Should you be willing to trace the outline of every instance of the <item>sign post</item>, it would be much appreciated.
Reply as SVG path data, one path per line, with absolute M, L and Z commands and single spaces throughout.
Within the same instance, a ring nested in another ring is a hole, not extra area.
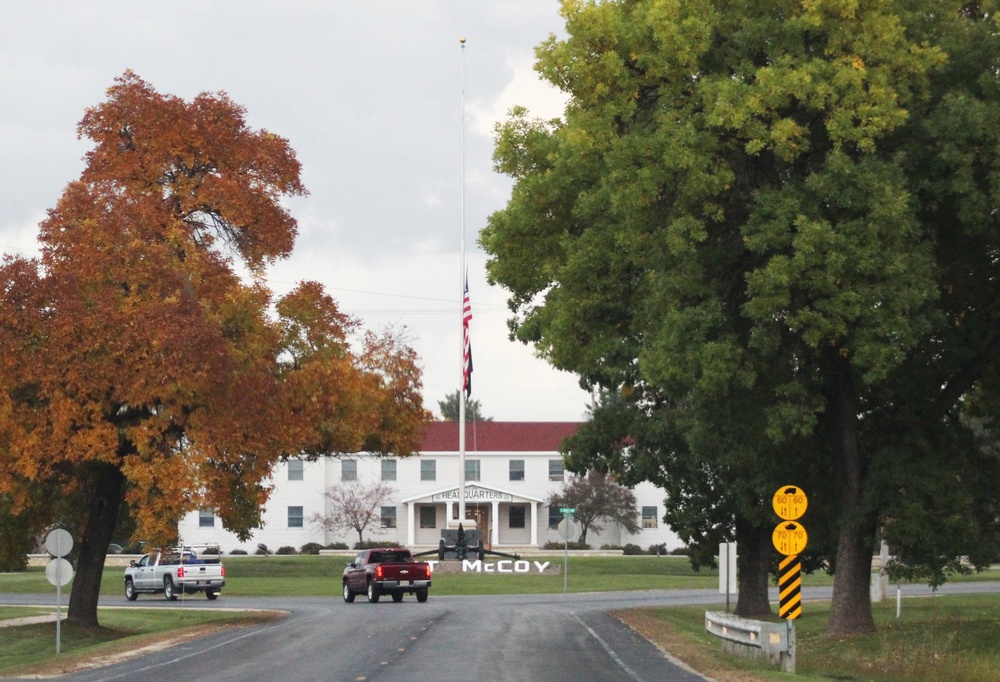
M 565 530 L 564 537 L 564 593 L 568 592 L 568 547 L 569 525 L 569 519 L 576 512 L 576 508 L 562 507 L 560 510 L 564 517 Z
M 726 594 L 726 612 L 728 613 L 730 609 L 730 595 L 737 593 L 737 543 L 733 542 L 719 543 L 719 592 Z
M 73 548 L 73 538 L 65 529 L 54 529 L 46 536 L 45 545 L 47 552 L 55 558 L 47 564 L 45 571 L 48 581 L 56 587 L 57 594 L 56 607 L 56 655 L 60 654 L 61 650 L 61 587 L 72 581 L 73 573 L 72 565 L 64 558 Z
M 772 542 L 777 551 L 784 556 L 779 564 L 779 617 L 786 619 L 788 630 L 788 654 L 782 658 L 782 671 L 795 674 L 795 637 L 794 620 L 801 615 L 801 563 L 798 556 L 806 547 L 808 540 L 808 535 L 804 527 L 795 521 L 804 515 L 808 506 L 807 495 L 798 487 L 789 485 L 778 489 L 772 499 L 772 508 L 782 520 L 775 528 L 772 535 Z

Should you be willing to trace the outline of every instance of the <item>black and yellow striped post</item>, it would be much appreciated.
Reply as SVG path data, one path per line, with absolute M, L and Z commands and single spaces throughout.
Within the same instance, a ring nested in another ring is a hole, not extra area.
M 796 486 L 790 485 L 778 489 L 772 499 L 772 506 L 775 512 L 782 520 L 775 528 L 772 535 L 772 542 L 775 548 L 780 554 L 784 555 L 779 563 L 778 580 L 779 590 L 779 616 L 785 620 L 787 628 L 787 651 L 781 654 L 781 671 L 794 674 L 796 665 L 796 639 L 794 621 L 802 614 L 801 597 L 801 563 L 798 557 L 808 544 L 808 535 L 805 528 L 795 521 L 804 515 L 808 506 L 808 499 L 804 491 Z
M 790 620 L 798 618 L 802 614 L 801 601 L 801 563 L 797 555 L 784 556 L 779 565 L 778 577 L 779 597 L 779 617 Z

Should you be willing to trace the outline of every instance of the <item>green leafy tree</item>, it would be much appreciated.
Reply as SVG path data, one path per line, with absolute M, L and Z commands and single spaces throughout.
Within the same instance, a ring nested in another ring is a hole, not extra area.
M 549 507 L 567 507 L 576 509 L 573 516 L 580 525 L 579 543 L 585 543 L 589 529 L 598 533 L 604 530 L 604 522 L 614 523 L 629 533 L 635 533 L 640 530 L 638 510 L 634 493 L 626 487 L 620 485 L 611 477 L 599 471 L 590 471 L 586 475 L 573 477 L 563 489 L 549 496 L 547 503 Z
M 623 2 L 564 2 L 567 39 L 550 38 L 537 49 L 537 71 L 570 96 L 563 119 L 540 122 L 518 107 L 497 130 L 495 167 L 516 180 L 510 201 L 481 234 L 491 280 L 509 289 L 513 333 L 554 364 L 623 399 L 610 409 L 628 423 L 631 438 L 612 450 L 591 447 L 589 456 L 667 485 L 681 522 L 690 517 L 680 505 L 718 495 L 717 516 L 695 534 L 725 525 L 759 536 L 774 520 L 761 513 L 777 486 L 793 483 L 810 492 L 809 535 L 835 577 L 829 633 L 835 635 L 874 630 L 868 584 L 876 531 L 940 582 L 961 553 L 983 563 L 982 547 L 996 546 L 998 463 L 984 454 L 961 414 L 991 401 L 996 392 L 1000 343 L 1000 232 L 997 226 L 1000 93 L 995 87 L 996 8 L 978 3 L 933 1 L 787 3 L 780 0 L 715 3 L 636 0 Z M 780 464 L 794 455 L 803 479 L 789 481 Z
M 447 395 L 444 400 L 439 400 L 438 403 L 443 421 L 458 421 L 460 417 L 460 391 L 456 390 L 455 392 Z M 466 422 L 476 422 L 493 421 L 493 417 L 484 417 L 482 414 L 482 407 L 479 401 L 470 399 L 466 396 L 465 401 L 465 414 Z
M 12 504 L 8 496 L 0 496 L 0 572 L 8 572 L 23 571 L 27 566 L 27 555 L 32 549 L 35 543 L 38 530 L 31 521 L 31 516 L 27 514 L 12 514 Z
M 774 556 L 771 536 L 775 520 L 770 504 L 771 482 L 782 474 L 767 468 L 768 461 L 780 470 L 782 464 L 777 456 L 765 458 L 754 447 L 752 422 L 755 412 L 747 407 L 724 422 L 689 436 L 699 442 L 698 450 L 688 446 L 683 420 L 691 418 L 689 412 L 663 400 L 655 403 L 633 388 L 620 394 L 604 393 L 592 408 L 591 417 L 565 445 L 564 454 L 569 469 L 580 473 L 592 468 L 615 472 L 617 480 L 626 486 L 649 480 L 665 491 L 665 521 L 689 549 L 689 559 L 694 567 L 715 566 L 719 542 L 738 540 L 739 550 L 737 614 L 749 618 L 765 618 L 772 612 L 767 590 Z M 802 557 L 804 568 L 812 571 L 822 565 L 814 549 L 828 539 L 817 525 L 815 510 L 810 516 L 810 552 Z M 796 454 L 789 452 L 785 464 L 795 462 L 795 480 L 802 480 L 804 466 Z M 721 403 L 716 414 L 736 412 L 734 405 Z M 705 450 L 718 455 L 714 460 L 697 454 Z M 767 500 L 759 491 L 763 488 L 769 491 Z M 823 499 L 823 495 L 814 495 L 814 501 Z

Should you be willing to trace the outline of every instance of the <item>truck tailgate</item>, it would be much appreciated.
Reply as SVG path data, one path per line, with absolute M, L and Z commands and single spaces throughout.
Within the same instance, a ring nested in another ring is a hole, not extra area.
M 422 580 L 428 580 L 431 576 L 428 563 L 423 562 L 400 564 L 380 564 L 379 569 L 378 579 L 385 580 L 405 581 Z
M 186 582 L 193 582 L 207 580 L 221 580 L 225 577 L 222 564 L 192 564 L 178 566 L 177 577 Z

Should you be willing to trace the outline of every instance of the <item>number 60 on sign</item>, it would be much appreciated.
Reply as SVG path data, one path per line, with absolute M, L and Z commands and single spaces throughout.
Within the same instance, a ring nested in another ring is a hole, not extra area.
M 772 507 L 779 518 L 790 521 L 794 521 L 802 517 L 806 512 L 808 505 L 808 500 L 804 491 L 796 486 L 783 486 L 777 490 L 772 499 Z

